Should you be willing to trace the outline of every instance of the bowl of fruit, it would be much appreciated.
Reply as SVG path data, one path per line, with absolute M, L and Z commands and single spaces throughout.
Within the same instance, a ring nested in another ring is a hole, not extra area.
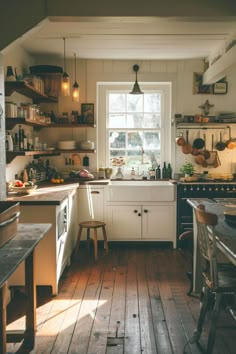
M 10 191 L 16 192 L 18 194 L 29 194 L 33 193 L 36 189 L 38 187 L 34 183 L 30 181 L 26 182 L 22 182 L 21 180 L 15 180 L 11 186 L 10 187 Z

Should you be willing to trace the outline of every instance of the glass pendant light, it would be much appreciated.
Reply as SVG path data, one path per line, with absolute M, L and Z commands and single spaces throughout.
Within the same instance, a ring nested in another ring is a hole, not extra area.
M 77 102 L 79 102 L 79 86 L 77 82 L 76 81 L 76 53 L 74 53 L 75 63 L 75 81 L 73 85 L 72 96 L 72 101 Z
M 64 71 L 62 77 L 62 82 L 61 87 L 62 95 L 65 96 L 69 96 L 70 94 L 70 80 L 69 76 L 66 71 L 66 58 L 65 43 L 66 39 L 64 38 L 63 37 L 64 43 Z
M 137 73 L 139 70 L 139 65 L 136 64 L 133 66 L 133 70 L 136 74 L 136 78 L 132 91 L 131 90 L 130 94 L 143 94 L 143 93 L 140 88 L 137 80 Z

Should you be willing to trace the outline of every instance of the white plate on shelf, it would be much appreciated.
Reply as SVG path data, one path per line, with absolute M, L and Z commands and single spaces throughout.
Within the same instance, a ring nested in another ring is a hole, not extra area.
M 61 149 L 66 150 L 75 149 L 76 147 L 76 141 L 59 141 L 58 144 L 58 148 Z

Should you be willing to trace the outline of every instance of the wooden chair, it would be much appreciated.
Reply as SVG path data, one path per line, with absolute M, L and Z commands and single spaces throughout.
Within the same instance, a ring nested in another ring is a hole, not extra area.
M 105 226 L 107 225 L 103 222 L 99 221 L 85 221 L 80 223 L 79 224 L 79 228 L 76 245 L 75 249 L 75 253 L 77 256 L 80 241 L 83 229 L 87 229 L 87 240 L 88 248 L 89 250 L 90 242 L 90 232 L 91 228 L 93 231 L 94 251 L 94 255 L 96 261 L 98 257 L 98 252 L 97 233 L 97 229 L 101 228 L 104 241 L 104 247 L 107 253 L 108 251 L 108 245 L 106 231 Z
M 214 346 L 216 331 L 217 320 L 221 309 L 224 308 L 228 310 L 230 314 L 235 314 L 232 310 L 232 294 L 234 298 L 236 291 L 236 267 L 229 263 L 219 263 L 217 256 L 217 248 L 215 234 L 215 227 L 218 222 L 218 218 L 215 214 L 206 212 L 203 205 L 199 205 L 195 210 L 197 229 L 197 237 L 202 260 L 202 273 L 203 283 L 201 303 L 200 313 L 197 325 L 197 328 L 190 339 L 186 344 L 191 344 L 199 341 L 202 331 L 206 314 L 210 307 L 212 300 L 212 296 L 214 299 L 214 305 L 211 317 L 206 354 L 211 354 Z
M 191 257 L 191 264 L 192 268 L 191 271 L 187 271 L 186 273 L 188 280 L 189 278 L 190 284 L 187 293 L 188 296 L 191 296 L 193 289 L 193 275 L 192 271 L 193 267 L 193 230 L 187 230 L 180 234 L 178 238 L 183 248 L 187 249 Z

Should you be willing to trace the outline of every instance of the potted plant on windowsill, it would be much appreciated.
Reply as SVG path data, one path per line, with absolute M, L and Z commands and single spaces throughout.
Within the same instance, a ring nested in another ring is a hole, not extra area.
M 189 177 L 193 176 L 195 170 L 194 165 L 190 162 L 187 161 L 181 168 L 180 170 L 183 174 L 184 172 L 185 177 Z

